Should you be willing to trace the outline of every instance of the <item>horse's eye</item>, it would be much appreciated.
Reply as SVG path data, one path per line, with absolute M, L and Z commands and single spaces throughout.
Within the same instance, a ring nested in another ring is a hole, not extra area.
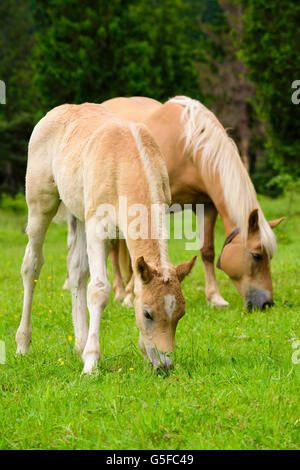
M 251 254 L 254 260 L 259 261 L 262 259 L 262 254 L 258 253 L 251 252 Z
M 150 320 L 154 320 L 153 319 L 149 311 L 148 310 L 144 310 L 143 312 L 145 317 L 146 318 Z

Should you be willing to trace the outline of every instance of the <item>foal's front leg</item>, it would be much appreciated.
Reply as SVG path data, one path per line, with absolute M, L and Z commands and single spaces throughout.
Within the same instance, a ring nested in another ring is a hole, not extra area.
M 229 305 L 227 301 L 223 299 L 220 294 L 215 275 L 214 262 L 215 255 L 214 246 L 214 229 L 217 216 L 217 211 L 214 205 L 205 205 L 204 212 L 204 243 L 201 249 L 201 256 L 204 268 L 206 292 L 206 296 L 208 304 L 219 307 L 224 307 Z
M 87 342 L 82 355 L 84 366 L 83 372 L 90 375 L 96 368 L 100 354 L 99 335 L 100 323 L 103 311 L 108 301 L 110 292 L 110 285 L 107 273 L 107 258 L 109 250 L 109 241 L 99 239 L 96 232 L 96 228 L 97 220 L 92 218 L 86 223 L 87 248 L 90 271 L 90 281 L 88 287 L 87 298 L 90 321 Z

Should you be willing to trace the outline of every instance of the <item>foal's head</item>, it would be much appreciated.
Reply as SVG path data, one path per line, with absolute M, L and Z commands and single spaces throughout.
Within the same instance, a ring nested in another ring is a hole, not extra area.
M 265 307 L 273 305 L 272 281 L 270 271 L 270 257 L 262 245 L 258 211 L 256 208 L 251 212 L 248 222 L 248 236 L 245 244 L 239 235 L 233 237 L 231 242 L 225 245 L 219 259 L 219 266 L 231 279 L 239 292 L 245 300 L 246 306 L 249 309 L 255 308 L 264 309 Z M 276 227 L 284 218 L 268 222 L 272 229 Z
M 170 356 L 174 349 L 175 334 L 178 321 L 182 318 L 185 313 L 185 300 L 181 291 L 180 283 L 191 270 L 196 260 L 196 256 L 192 260 L 176 267 L 170 266 L 168 279 L 166 279 L 162 272 L 153 267 L 145 261 L 144 257 L 139 257 L 136 262 L 135 297 L 135 305 L 136 319 L 140 332 L 139 346 L 145 357 L 149 358 L 154 368 L 162 368 L 169 369 L 172 365 L 172 359 Z

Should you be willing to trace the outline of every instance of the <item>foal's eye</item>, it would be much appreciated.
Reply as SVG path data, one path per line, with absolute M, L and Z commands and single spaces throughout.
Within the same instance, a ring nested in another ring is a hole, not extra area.
M 149 311 L 148 310 L 144 310 L 143 312 L 146 319 L 147 318 L 149 320 L 153 320 L 153 319 Z
M 251 254 L 254 260 L 256 261 L 260 261 L 262 258 L 262 254 L 258 253 L 251 252 Z

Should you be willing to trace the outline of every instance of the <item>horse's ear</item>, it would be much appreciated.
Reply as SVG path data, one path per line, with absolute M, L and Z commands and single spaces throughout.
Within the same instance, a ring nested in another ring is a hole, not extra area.
M 281 218 L 274 220 L 268 222 L 271 228 L 273 229 L 279 225 L 282 221 L 286 219 L 286 217 L 281 217 Z
M 259 222 L 258 209 L 254 209 L 250 214 L 249 216 L 248 223 L 248 232 L 249 234 L 253 234 L 257 232 L 259 229 Z
M 179 282 L 182 282 L 185 277 L 190 273 L 197 259 L 197 256 L 194 256 L 190 261 L 183 263 L 177 266 L 176 267 L 176 272 Z
M 150 282 L 154 275 L 154 271 L 145 261 L 143 256 L 140 256 L 136 261 L 136 269 L 141 278 L 141 279 L 145 284 L 149 282 Z

